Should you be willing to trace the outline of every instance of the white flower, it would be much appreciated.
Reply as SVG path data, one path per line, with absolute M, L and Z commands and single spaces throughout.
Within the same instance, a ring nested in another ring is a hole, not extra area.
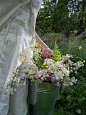
M 76 83 L 77 81 L 78 80 L 74 78 L 76 77 L 72 77 L 71 80 L 71 82 Z
M 51 59 L 47 59 L 46 61 L 47 65 L 51 65 L 55 63 L 55 61 Z
M 44 69 L 42 71 L 42 78 L 50 77 L 49 76 L 47 73 L 47 71 L 48 70 Z
M 70 54 L 65 54 L 67 55 L 62 55 L 61 60 L 65 61 L 66 60 L 70 58 Z
M 70 72 L 69 70 L 68 70 L 64 67 L 61 69 L 65 76 L 69 76 Z
M 64 75 L 62 72 L 63 71 L 58 71 L 54 73 L 55 76 L 57 81 L 63 79 Z

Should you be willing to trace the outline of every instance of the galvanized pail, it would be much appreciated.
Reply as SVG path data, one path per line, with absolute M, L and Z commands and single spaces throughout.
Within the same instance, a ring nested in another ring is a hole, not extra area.
M 32 84 L 31 83 L 30 81 L 29 86 L 29 104 L 30 102 L 29 107 L 30 115 L 52 115 L 53 113 L 54 108 L 56 100 L 58 95 L 59 87 L 56 86 L 52 83 L 44 82 L 41 84 L 36 85 Z

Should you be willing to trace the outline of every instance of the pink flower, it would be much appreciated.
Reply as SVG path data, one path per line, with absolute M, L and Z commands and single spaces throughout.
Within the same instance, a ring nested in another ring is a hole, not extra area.
M 39 78 L 42 76 L 35 75 L 34 77 L 38 79 Z
M 67 66 L 68 66 L 68 63 L 64 64 Z
M 49 73 L 49 70 L 47 70 L 47 73 Z

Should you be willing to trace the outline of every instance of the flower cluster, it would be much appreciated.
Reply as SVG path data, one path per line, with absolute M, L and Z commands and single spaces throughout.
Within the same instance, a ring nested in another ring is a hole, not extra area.
M 62 57 L 58 59 L 60 60 L 58 61 L 57 62 L 55 57 L 55 61 L 51 56 L 51 58 L 43 59 L 41 56 L 42 53 L 40 47 L 39 49 L 38 44 L 37 42 L 35 47 L 30 46 L 30 49 L 33 50 L 33 57 L 32 59 L 28 58 L 28 57 L 27 55 L 28 55 L 30 51 L 31 50 L 27 51 L 27 53 L 26 57 L 25 57 L 24 61 L 20 61 L 23 63 L 16 69 L 17 70 L 12 73 L 14 77 L 13 76 L 13 80 L 17 82 L 17 83 L 22 80 L 25 81 L 26 79 L 30 79 L 32 82 L 32 83 L 36 84 L 44 82 L 50 82 L 58 86 L 58 87 L 62 86 L 64 88 L 67 86 L 71 86 L 78 81 L 77 80 L 76 78 L 75 80 L 75 76 L 70 77 L 71 73 L 77 74 L 77 70 L 81 67 L 84 66 L 83 62 L 81 61 L 79 61 L 75 63 L 72 60 L 71 62 L 71 58 L 73 58 L 73 55 L 68 54 L 60 56 Z M 24 53 L 20 53 L 20 56 L 24 55 L 22 54 Z

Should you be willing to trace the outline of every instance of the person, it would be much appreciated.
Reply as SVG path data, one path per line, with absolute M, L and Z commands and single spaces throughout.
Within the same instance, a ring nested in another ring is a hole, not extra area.
M 27 104 L 26 100 L 28 92 L 27 94 L 27 91 L 28 83 L 24 84 L 25 83 L 21 83 L 17 86 L 17 91 L 11 97 L 9 93 L 6 93 L 2 91 L 3 88 L 6 84 L 11 79 L 10 77 L 13 70 L 21 64 L 21 59 L 20 61 L 19 53 L 22 52 L 24 53 L 30 46 L 34 46 L 36 42 L 39 42 L 40 45 L 42 50 L 42 57 L 45 58 L 49 58 L 52 54 L 52 50 L 48 48 L 48 47 L 41 39 L 35 31 L 35 28 L 36 18 L 41 5 L 42 0 L 0 0 L 0 115 L 26 115 L 27 111 Z M 29 54 L 32 55 L 32 53 Z

